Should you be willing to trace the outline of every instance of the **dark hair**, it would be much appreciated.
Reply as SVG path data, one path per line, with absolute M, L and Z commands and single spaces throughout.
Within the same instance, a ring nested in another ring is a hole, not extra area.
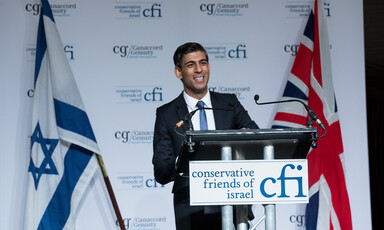
M 206 58 L 208 62 L 208 56 L 206 51 L 203 46 L 198 43 L 194 42 L 188 42 L 178 47 L 175 52 L 173 58 L 174 63 L 177 67 L 181 68 L 182 60 L 183 56 L 189 53 L 200 51 L 204 53 L 206 57 Z

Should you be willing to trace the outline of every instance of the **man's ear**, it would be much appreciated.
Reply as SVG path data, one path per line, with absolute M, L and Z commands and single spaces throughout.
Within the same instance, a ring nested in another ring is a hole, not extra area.
M 176 77 L 181 80 L 182 79 L 182 75 L 181 70 L 179 67 L 175 67 L 174 72 Z

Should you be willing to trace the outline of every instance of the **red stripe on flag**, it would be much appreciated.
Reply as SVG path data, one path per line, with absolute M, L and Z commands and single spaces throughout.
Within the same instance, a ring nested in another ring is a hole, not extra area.
M 277 112 L 274 120 L 283 121 L 287 122 L 296 123 L 301 125 L 305 125 L 307 121 L 307 117 L 302 116 L 294 114 L 281 112 Z
M 315 19 L 314 31 L 315 39 L 314 37 L 313 50 L 313 73 L 315 77 L 321 86 L 323 86 L 322 79 L 322 73 L 321 68 L 322 64 L 321 61 L 320 44 L 320 40 L 319 36 L 320 36 L 319 26 L 318 7 L 316 3 L 315 5 L 315 16 L 314 21 Z
M 310 85 L 309 78 L 310 80 L 310 76 L 312 57 L 312 51 L 304 45 L 300 44 L 298 52 L 296 56 L 295 61 L 292 68 L 291 73 L 295 76 L 302 80 L 307 86 Z

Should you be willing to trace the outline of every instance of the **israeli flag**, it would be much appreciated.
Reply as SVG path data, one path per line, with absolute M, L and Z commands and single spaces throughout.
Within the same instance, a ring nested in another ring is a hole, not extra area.
M 28 169 L 28 179 L 24 229 L 36 230 L 75 229 L 75 215 L 80 202 L 89 183 L 98 168 L 98 164 L 95 153 L 99 153 L 99 149 L 71 70 L 56 26 L 50 6 L 47 0 L 42 0 L 42 8 L 39 21 L 37 43 L 35 73 L 35 81 L 32 121 L 31 150 L 30 161 Z

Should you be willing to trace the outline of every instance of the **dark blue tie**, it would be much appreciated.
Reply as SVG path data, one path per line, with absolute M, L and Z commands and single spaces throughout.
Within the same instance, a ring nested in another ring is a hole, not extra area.
M 207 120 L 205 110 L 203 109 L 201 110 L 200 111 L 200 130 L 208 130 Z M 204 108 L 204 102 L 202 101 L 198 101 L 196 105 L 199 108 Z

